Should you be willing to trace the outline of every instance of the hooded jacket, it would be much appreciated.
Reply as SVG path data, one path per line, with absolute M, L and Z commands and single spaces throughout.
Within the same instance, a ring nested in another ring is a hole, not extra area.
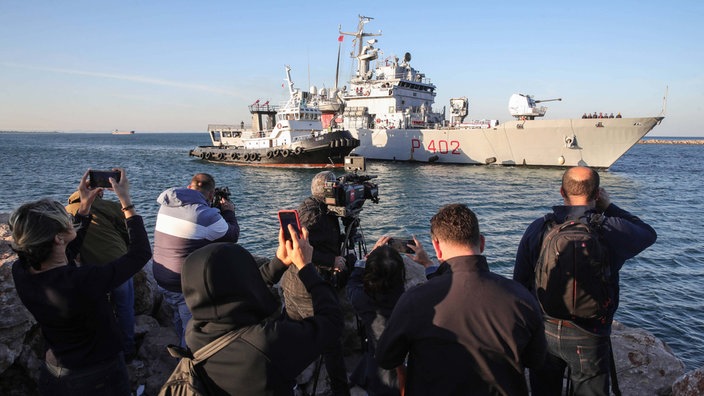
M 181 268 L 186 257 L 195 250 L 213 242 L 237 242 L 239 237 L 239 226 L 234 211 L 221 212 L 217 209 L 210 206 L 203 195 L 199 191 L 186 188 L 169 188 L 158 197 L 157 201 L 161 206 L 157 216 L 154 237 L 153 273 L 158 284 L 165 289 L 174 292 L 181 293 Z
M 333 288 L 321 279 L 313 265 L 309 263 L 298 272 L 299 277 L 313 297 L 314 316 L 300 321 L 293 321 L 280 316 L 274 320 L 266 319 L 278 309 L 278 304 L 268 287 L 277 282 L 287 267 L 277 258 L 259 268 L 250 253 L 241 246 L 231 243 L 214 243 L 195 251 L 186 260 L 182 273 L 183 291 L 186 302 L 193 316 L 186 331 L 186 341 L 190 350 L 194 352 L 229 331 L 248 327 L 241 336 L 206 361 L 202 366 L 206 375 L 206 381 L 216 395 L 292 395 L 295 377 L 322 353 L 323 347 L 340 337 L 343 324 L 342 314 Z

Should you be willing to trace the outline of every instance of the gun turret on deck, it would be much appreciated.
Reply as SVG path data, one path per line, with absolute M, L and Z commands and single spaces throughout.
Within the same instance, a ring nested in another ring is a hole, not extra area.
M 544 116 L 548 108 L 544 106 L 537 107 L 536 104 L 544 102 L 557 101 L 561 101 L 561 98 L 540 100 L 534 100 L 532 96 L 521 94 L 513 94 L 509 101 L 509 111 L 512 116 L 518 119 L 528 119 L 532 120 L 536 117 L 540 117 Z

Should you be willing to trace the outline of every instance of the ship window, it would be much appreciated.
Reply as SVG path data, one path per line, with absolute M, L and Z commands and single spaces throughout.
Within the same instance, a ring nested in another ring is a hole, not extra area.
M 222 137 L 227 138 L 231 137 L 232 135 L 230 131 L 223 131 L 222 133 Z

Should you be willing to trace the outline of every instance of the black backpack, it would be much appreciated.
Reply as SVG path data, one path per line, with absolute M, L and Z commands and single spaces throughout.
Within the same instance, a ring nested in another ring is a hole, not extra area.
M 244 327 L 240 329 L 231 331 L 227 333 L 206 345 L 197 351 L 192 355 L 189 351 L 178 346 L 170 345 L 166 348 L 173 357 L 180 358 L 180 361 L 170 376 L 160 390 L 157 396 L 204 396 L 212 394 L 203 378 L 202 368 L 198 365 L 232 342 L 242 334 L 248 327 Z
M 607 248 L 603 240 L 600 229 L 603 216 L 599 214 L 592 214 L 588 225 L 576 220 L 567 220 L 561 224 L 556 223 L 554 216 L 550 215 L 546 216 L 545 230 L 538 260 L 535 267 L 535 289 L 538 300 L 544 313 L 553 318 L 568 320 L 582 319 L 589 321 L 605 321 L 611 304 L 611 267 L 608 259 Z

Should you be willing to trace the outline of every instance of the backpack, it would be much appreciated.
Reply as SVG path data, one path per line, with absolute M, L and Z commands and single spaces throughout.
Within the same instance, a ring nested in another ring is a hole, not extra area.
M 199 364 L 203 362 L 216 353 L 228 345 L 241 335 L 248 328 L 246 327 L 240 329 L 231 331 L 227 333 L 206 345 L 191 355 L 189 350 L 171 344 L 167 348 L 172 357 L 181 358 L 178 364 L 158 393 L 159 396 L 205 396 L 211 394 L 207 384 L 203 379 L 204 375 Z
M 580 319 L 594 321 L 605 321 L 610 307 L 613 303 L 610 298 L 611 272 L 607 250 L 600 231 L 603 215 L 593 213 L 587 225 L 577 220 L 567 220 L 561 224 L 556 223 L 554 216 L 550 215 L 546 216 L 546 225 L 539 257 L 535 269 L 535 291 L 543 312 L 551 317 L 567 320 Z

